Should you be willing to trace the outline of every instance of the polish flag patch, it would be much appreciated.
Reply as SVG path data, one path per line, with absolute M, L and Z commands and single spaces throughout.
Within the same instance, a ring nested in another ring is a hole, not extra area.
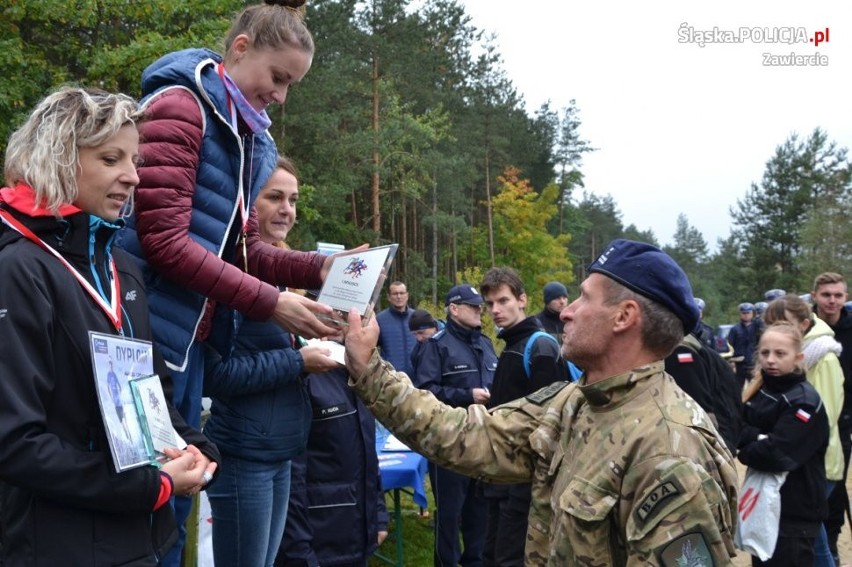
M 693 357 L 691 353 L 678 353 L 677 358 L 678 356 L 678 362 L 681 363 L 692 363 L 693 361 Z
M 811 418 L 811 414 L 807 412 L 802 409 L 800 409 L 796 411 L 795 417 L 801 421 L 807 423 Z

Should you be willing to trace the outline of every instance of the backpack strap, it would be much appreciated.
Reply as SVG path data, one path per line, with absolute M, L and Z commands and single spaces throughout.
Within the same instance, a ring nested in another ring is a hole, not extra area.
M 556 338 L 548 332 L 539 330 L 531 334 L 528 339 L 524 349 L 523 360 L 523 365 L 526 377 L 531 379 L 531 365 L 530 361 L 533 347 L 538 338 L 545 337 L 554 343 L 559 349 L 559 344 Z M 571 381 L 577 381 L 583 372 L 567 359 L 566 363 Z

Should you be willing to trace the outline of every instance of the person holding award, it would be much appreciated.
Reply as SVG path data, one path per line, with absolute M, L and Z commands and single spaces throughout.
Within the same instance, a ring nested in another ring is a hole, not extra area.
M 320 345 L 293 349 L 293 337 L 274 322 L 243 320 L 232 345 L 218 345 L 215 340 L 207 341 L 204 394 L 212 398 L 211 414 L 205 425 L 205 433 L 222 451 L 222 462 L 219 478 L 208 492 L 213 518 L 213 552 L 216 565 L 272 566 L 285 528 L 291 479 L 291 459 L 304 451 L 307 442 L 311 418 L 310 402 L 301 377 L 308 372 L 322 373 L 339 366 L 328 356 L 328 349 Z M 279 157 L 277 167 L 261 190 L 255 205 L 261 238 L 270 245 L 281 247 L 296 219 L 296 205 L 299 193 L 295 167 L 289 159 Z
M 253 208 L 259 191 L 274 170 L 278 151 L 269 130 L 268 106 L 284 104 L 290 87 L 304 78 L 312 63 L 315 44 L 304 22 L 304 0 L 266 0 L 262 3 L 250 3 L 234 17 L 221 54 L 197 47 L 166 54 L 146 68 L 141 79 L 147 121 L 142 125 L 144 163 L 139 170 L 140 181 L 132 216 L 116 242 L 139 260 L 147 282 L 155 340 L 174 375 L 173 402 L 190 425 L 200 426 L 206 339 L 230 341 L 240 319 L 273 320 L 287 330 L 311 338 L 338 335 L 339 329 L 320 320 L 318 315 L 331 315 L 332 309 L 293 293 L 279 291 L 278 284 L 312 290 L 321 285 L 331 260 L 320 254 L 271 248 L 260 240 Z M 181 526 L 190 513 L 191 500 L 176 498 L 174 504 Z M 183 536 L 164 563 L 167 567 L 179 567 Z M 217 305 L 229 308 L 232 315 L 212 321 Z
M 173 408 L 168 408 L 175 431 L 189 444 L 185 450 L 165 449 L 166 462 L 137 466 L 118 472 L 113 438 L 122 436 L 121 428 L 113 432 L 99 403 L 90 334 L 152 341 L 145 288 L 135 263 L 111 243 L 124 221 L 120 218 L 138 183 L 139 136 L 135 123 L 142 116 L 135 101 L 126 96 L 76 88 L 63 88 L 45 98 L 9 140 L 4 171 L 8 186 L 0 189 L 0 370 L 4 389 L 0 401 L 0 481 L 3 487 L 0 527 L 4 535 L 0 563 L 7 565 L 155 565 L 177 539 L 176 522 L 168 501 L 172 494 L 194 495 L 213 478 L 219 457 L 217 448 L 200 433 L 188 427 Z M 165 377 L 165 367 L 155 348 L 153 366 L 155 373 Z

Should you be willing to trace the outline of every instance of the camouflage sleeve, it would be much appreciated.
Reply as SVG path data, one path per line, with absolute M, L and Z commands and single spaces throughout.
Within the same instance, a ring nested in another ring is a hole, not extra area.
M 523 399 L 497 407 L 490 412 L 482 405 L 474 404 L 466 408 L 454 408 L 439 401 L 431 392 L 414 387 L 406 374 L 396 371 L 374 351 L 370 363 L 361 377 L 352 376 L 349 383 L 377 419 L 383 423 L 396 437 L 438 465 L 472 477 L 506 483 L 531 482 L 535 456 L 530 444 L 530 435 L 538 426 L 546 406 Z
M 623 526 L 626 539 L 627 564 L 653 564 L 665 566 L 696 565 L 729 565 L 734 554 L 733 535 L 735 527 L 737 478 L 733 466 L 720 457 L 716 459 L 707 454 L 706 462 L 672 457 L 659 457 L 635 464 L 625 473 L 622 494 L 634 496 L 624 499 L 619 508 L 619 522 Z M 719 476 L 708 473 L 715 470 Z

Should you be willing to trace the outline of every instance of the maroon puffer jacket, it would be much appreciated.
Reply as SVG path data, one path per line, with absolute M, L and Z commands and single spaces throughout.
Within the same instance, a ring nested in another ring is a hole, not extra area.
M 267 319 L 272 316 L 279 293 L 277 284 L 310 289 L 321 287 L 320 271 L 325 258 L 319 254 L 279 249 L 261 241 L 258 230 L 256 211 L 252 208 L 247 230 L 248 273 L 220 258 L 190 238 L 189 231 L 202 138 L 202 114 L 195 97 L 184 89 L 170 89 L 150 102 L 148 109 L 149 120 L 141 125 L 143 165 L 140 169 L 140 181 L 135 198 L 136 227 L 142 249 L 149 264 L 163 276 L 219 303 L 223 303 L 253 319 Z

